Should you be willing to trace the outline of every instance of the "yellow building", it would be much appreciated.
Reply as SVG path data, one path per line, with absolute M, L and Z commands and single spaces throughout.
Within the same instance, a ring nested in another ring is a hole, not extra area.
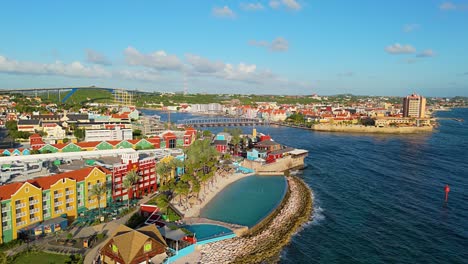
M 111 172 L 104 168 L 98 167 L 87 167 L 82 169 L 46 177 L 42 177 L 24 182 L 13 183 L 0 186 L 0 201 L 1 213 L 0 220 L 2 223 L 0 230 L 0 243 L 4 243 L 18 238 L 19 231 L 26 230 L 34 226 L 34 234 L 40 234 L 50 232 L 50 229 L 38 228 L 45 223 L 55 223 L 54 219 L 63 219 L 74 220 L 78 214 L 87 210 L 92 209 L 97 207 L 97 197 L 90 197 L 89 189 L 96 184 L 106 184 L 107 180 L 111 178 Z M 101 208 L 106 207 L 111 191 L 109 190 L 100 197 L 101 204 Z M 55 230 L 60 227 L 55 224 Z

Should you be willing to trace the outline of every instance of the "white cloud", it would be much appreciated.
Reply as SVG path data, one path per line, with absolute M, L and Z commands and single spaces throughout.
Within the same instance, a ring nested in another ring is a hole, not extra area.
M 386 52 L 390 54 L 410 54 L 415 52 L 416 51 L 414 47 L 410 45 L 402 45 L 398 43 L 395 43 L 395 44 L 387 46 L 385 49 Z
M 217 17 L 223 18 L 235 18 L 236 16 L 236 14 L 227 6 L 223 6 L 225 7 L 214 7 L 212 11 L 212 14 Z
M 124 70 L 119 70 L 114 73 L 115 76 L 124 79 L 132 80 L 145 81 L 156 81 L 160 80 L 161 77 L 158 72 L 157 72 L 153 70 L 139 70 L 133 71 L 126 69 L 122 69 Z
M 452 2 L 448 1 L 443 3 L 439 6 L 439 9 L 443 11 L 454 11 L 456 10 L 461 11 L 468 10 L 468 4 L 464 4 L 460 3 L 461 4 L 456 4 Z
M 274 9 L 278 9 L 280 7 L 281 3 L 279 1 L 275 0 L 271 0 L 270 2 L 269 0 L 269 6 Z
M 96 51 L 91 49 L 87 49 L 86 52 L 86 58 L 87 62 L 104 65 L 109 65 L 111 64 L 109 59 L 104 55 Z
M 256 11 L 263 10 L 264 8 L 264 6 L 260 3 L 241 3 L 240 5 L 243 10 L 250 11 Z
M 143 66 L 159 70 L 178 70 L 182 68 L 182 63 L 178 57 L 174 55 L 169 55 L 163 50 L 158 51 L 148 54 L 143 54 L 136 49 L 130 46 L 124 50 L 124 53 L 127 64 L 134 66 Z
M 59 61 L 52 63 L 47 63 L 27 62 L 12 60 L 0 55 L 0 72 L 14 74 L 48 75 L 52 75 L 72 77 L 97 78 L 110 77 L 111 73 L 102 67 L 97 65 L 91 66 L 85 66 L 80 62 L 76 61 L 69 64 L 64 63 Z
M 446 2 L 442 3 L 439 7 L 440 9 L 445 11 L 450 10 L 454 10 L 456 9 L 456 5 L 451 2 Z
M 280 52 L 287 51 L 289 48 L 289 44 L 287 40 L 282 37 L 278 37 L 275 39 L 270 43 L 266 41 L 261 41 L 251 40 L 249 41 L 249 45 L 254 46 L 265 47 L 272 51 L 276 52 Z
M 282 0 L 282 2 L 287 8 L 295 10 L 299 10 L 301 9 L 301 5 L 295 0 Z
M 416 55 L 416 57 L 422 58 L 427 57 L 431 57 L 435 56 L 435 52 L 431 49 L 426 49 L 428 50 L 425 50 Z
M 289 44 L 287 40 L 281 37 L 275 38 L 272 42 L 270 49 L 274 51 L 287 51 L 289 47 Z
M 403 26 L 403 31 L 406 33 L 408 33 L 416 30 L 420 28 L 420 25 L 418 24 L 407 24 Z
M 225 65 L 223 62 L 219 61 L 210 61 L 209 59 L 203 58 L 197 55 L 190 54 L 186 54 L 185 56 L 186 60 L 192 67 L 194 71 L 201 73 L 213 73 L 218 72 L 223 70 Z
M 296 11 L 301 9 L 303 7 L 295 0 L 280 0 L 282 1 L 276 0 L 270 0 L 269 2 L 269 6 L 273 9 L 278 9 L 282 6 L 285 6 L 287 9 L 296 10 Z

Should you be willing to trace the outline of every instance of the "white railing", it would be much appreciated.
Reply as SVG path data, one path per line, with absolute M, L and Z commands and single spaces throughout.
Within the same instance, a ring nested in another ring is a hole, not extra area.
M 39 217 L 35 217 L 31 219 L 30 222 L 35 222 L 40 220 L 40 218 Z
M 17 217 L 22 217 L 26 216 L 26 212 L 20 212 L 20 213 L 15 216 Z
M 2 208 L 2 213 L 10 211 L 10 206 L 7 206 L 5 207 Z
M 2 229 L 6 230 L 10 230 L 11 229 L 11 225 L 7 225 L 2 227 L 4 228 Z
M 72 198 L 68 198 L 70 199 L 66 199 L 66 202 L 69 203 L 74 201 L 74 199 Z
M 26 221 L 20 221 L 22 222 L 18 222 L 17 224 L 18 228 L 20 226 L 22 226 L 26 224 Z
M 67 211 L 70 211 L 74 209 L 74 207 L 72 205 L 71 207 L 67 207 Z
M 20 204 L 16 204 L 16 208 L 18 208 L 18 209 L 26 207 L 26 204 L 24 203 L 18 203 Z
M 74 194 L 73 193 L 75 192 L 72 190 L 68 191 L 67 190 L 66 195 Z
M 10 217 L 8 216 L 4 216 L 6 217 L 2 217 L 2 222 L 6 222 L 10 220 Z
M 34 205 L 40 202 L 37 200 L 33 200 L 29 202 L 30 205 Z
M 56 210 L 56 212 L 54 213 L 59 214 L 63 212 L 63 210 L 62 210 Z
M 63 202 L 61 201 L 57 202 L 54 203 L 55 206 L 59 206 L 63 204 Z
M 44 214 L 43 217 L 45 218 L 50 217 L 50 213 L 46 213 L 48 214 Z
M 56 198 L 59 198 L 63 196 L 63 194 L 61 193 L 56 193 L 58 194 L 54 194 L 55 199 Z
M 35 208 L 35 209 L 30 210 L 30 214 L 34 213 L 39 212 L 39 208 Z

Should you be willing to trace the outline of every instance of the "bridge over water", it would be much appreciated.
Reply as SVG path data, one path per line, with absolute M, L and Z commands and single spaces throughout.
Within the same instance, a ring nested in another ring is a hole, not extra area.
M 91 86 L 89 87 L 59 87 L 53 88 L 55 87 L 49 88 L 29 88 L 7 89 L 0 89 L 0 94 L 15 94 L 19 93 L 24 94 L 31 94 L 37 96 L 38 94 L 42 94 L 46 92 L 58 93 L 59 100 L 63 103 L 68 99 L 78 90 L 85 90 L 89 89 L 96 90 L 105 90 L 111 92 L 113 95 L 117 92 L 122 92 L 137 93 L 141 91 L 135 90 L 126 89 L 118 88 L 107 88 L 101 87 Z M 65 95 L 62 99 L 62 93 L 65 93 Z
M 264 125 L 268 125 L 269 123 L 259 119 L 245 118 L 239 118 L 211 117 L 205 118 L 199 118 L 179 120 L 178 124 L 186 126 L 197 127 L 205 127 L 226 126 L 247 126 Z

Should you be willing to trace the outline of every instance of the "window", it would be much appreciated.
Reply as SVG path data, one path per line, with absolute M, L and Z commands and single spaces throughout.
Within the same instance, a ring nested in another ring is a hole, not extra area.
M 112 250 L 114 253 L 118 253 L 118 248 L 114 243 L 112 246 Z
M 7 216 L 7 212 L 2 212 L 2 218 L 8 217 Z
M 29 197 L 29 200 L 30 202 L 34 200 L 34 197 Z
M 152 245 L 150 241 L 148 244 L 147 242 L 144 246 L 144 251 L 146 252 L 151 251 L 152 247 Z

